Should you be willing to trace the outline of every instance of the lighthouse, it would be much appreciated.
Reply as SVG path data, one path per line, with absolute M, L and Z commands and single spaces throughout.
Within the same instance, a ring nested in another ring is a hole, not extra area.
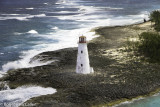
M 87 44 L 86 37 L 84 36 L 80 36 L 79 38 L 78 47 L 77 62 L 76 69 L 76 73 L 87 74 L 93 73 L 93 68 L 91 67 L 90 66 L 89 58 Z

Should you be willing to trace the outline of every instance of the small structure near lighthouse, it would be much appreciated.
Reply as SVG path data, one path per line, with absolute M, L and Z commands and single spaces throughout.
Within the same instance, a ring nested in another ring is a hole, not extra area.
M 86 37 L 84 36 L 80 36 L 79 38 L 78 47 L 77 62 L 76 69 L 76 73 L 87 74 L 93 73 L 94 72 L 92 67 L 90 67 L 90 65 L 88 51 Z

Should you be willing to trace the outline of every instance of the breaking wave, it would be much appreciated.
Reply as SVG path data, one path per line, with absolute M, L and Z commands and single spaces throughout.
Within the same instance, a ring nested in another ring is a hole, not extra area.
M 24 14 L 3 14 L 2 13 L 3 17 L 1 16 L 0 15 L 0 20 L 8 20 L 15 19 L 21 21 L 27 21 L 32 18 L 37 17 L 44 17 L 47 15 L 43 14 L 34 15 Z M 5 16 L 6 17 L 4 17 L 4 16 Z
M 43 95 L 52 94 L 56 92 L 56 90 L 52 88 L 45 88 L 38 86 L 22 86 L 15 89 L 12 89 L 0 91 L 0 99 L 1 107 L 3 103 L 4 107 L 6 107 L 5 105 L 9 106 L 10 107 L 17 107 L 24 103 L 26 101 L 30 99 L 30 98 L 37 97 Z
M 37 34 L 39 33 L 35 30 L 31 30 L 26 33 L 33 34 Z

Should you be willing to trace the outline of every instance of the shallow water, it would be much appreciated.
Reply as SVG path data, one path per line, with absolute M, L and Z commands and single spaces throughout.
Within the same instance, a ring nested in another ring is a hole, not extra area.
M 129 102 L 126 102 L 116 107 L 160 107 L 160 94 L 156 94 L 156 95 L 149 97 L 145 98 L 141 98 L 141 99 Z

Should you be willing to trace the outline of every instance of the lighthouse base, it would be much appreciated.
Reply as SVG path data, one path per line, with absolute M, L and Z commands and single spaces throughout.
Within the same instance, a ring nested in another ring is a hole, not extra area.
M 89 74 L 94 73 L 94 71 L 93 67 L 90 67 L 89 72 L 84 72 L 79 69 L 75 71 L 77 72 L 75 73 L 82 74 Z
M 90 73 L 94 73 L 94 71 L 93 67 L 90 67 Z

